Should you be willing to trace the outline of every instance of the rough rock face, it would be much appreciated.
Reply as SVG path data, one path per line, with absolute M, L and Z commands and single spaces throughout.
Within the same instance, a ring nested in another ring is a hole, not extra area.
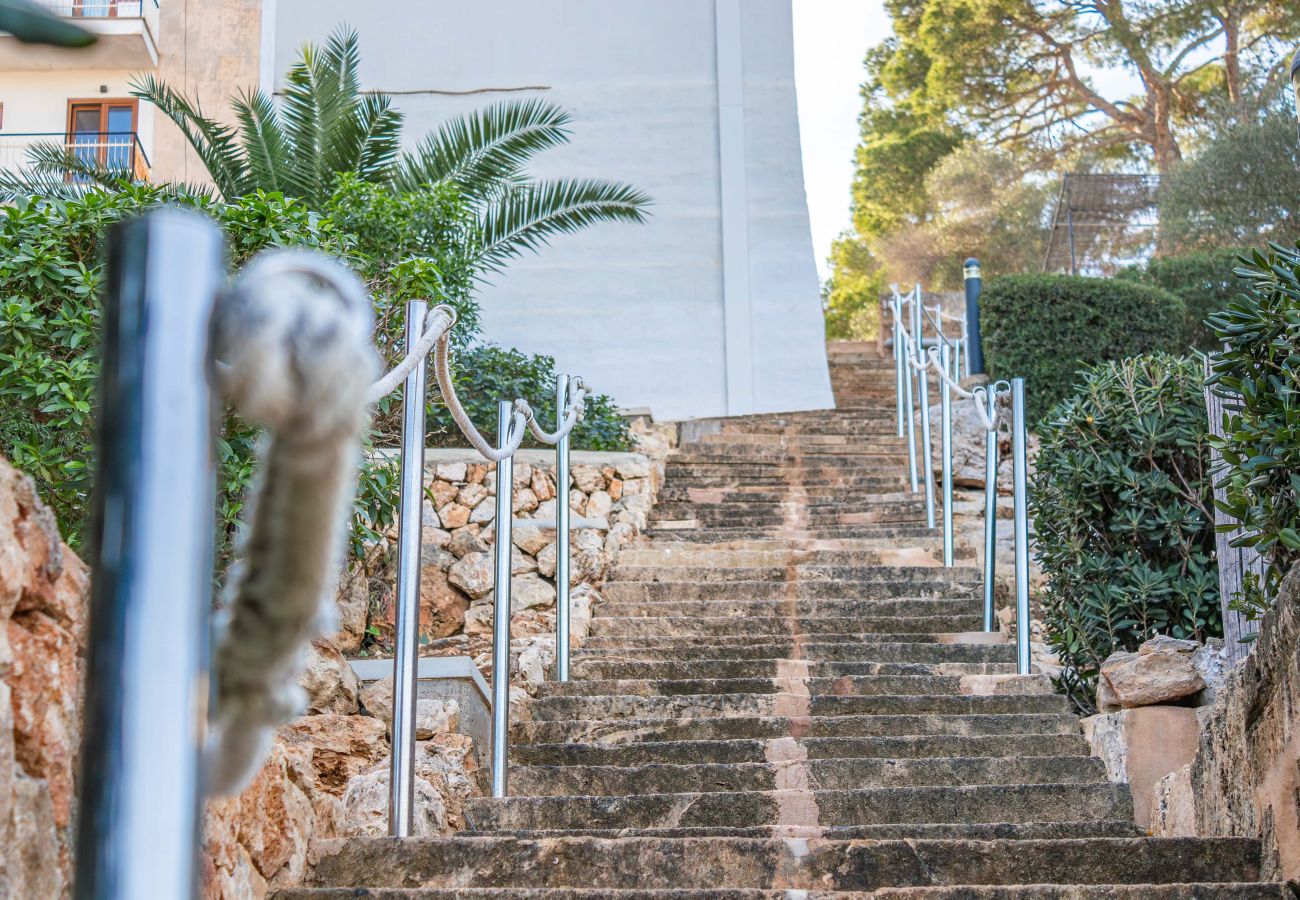
M 1106 685 L 1105 698 L 1099 690 L 1099 704 L 1103 712 L 1110 711 L 1108 707 L 1129 709 L 1174 701 L 1200 692 L 1206 685 L 1192 662 L 1192 652 L 1174 648 L 1151 647 L 1149 641 L 1137 653 L 1117 652 L 1108 657 L 1101 667 L 1101 680 Z M 1178 642 L 1193 644 L 1193 650 L 1200 647 L 1194 642 Z
M 85 566 L 60 540 L 52 515 L 37 497 L 32 482 L 0 458 L 0 897 L 63 897 L 70 883 L 74 777 L 80 734 L 80 690 L 85 634 L 85 594 L 88 581 Z
M 1264 841 L 1266 874 L 1291 880 L 1300 876 L 1300 570 L 1297 566 L 1285 578 L 1274 609 L 1264 617 L 1252 653 L 1231 672 L 1211 708 L 1201 733 L 1199 748 L 1193 762 L 1165 778 L 1157 788 L 1156 834 L 1258 837 Z

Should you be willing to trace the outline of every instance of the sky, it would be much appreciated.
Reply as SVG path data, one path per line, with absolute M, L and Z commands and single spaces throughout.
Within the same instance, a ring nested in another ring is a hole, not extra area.
M 861 104 L 859 88 L 864 78 L 862 63 L 867 50 L 890 34 L 889 20 L 879 0 L 793 0 L 796 79 L 805 181 L 815 254 L 822 279 L 828 274 L 826 261 L 833 239 L 850 224 L 850 190 L 854 170 L 853 153 L 858 140 L 857 119 Z

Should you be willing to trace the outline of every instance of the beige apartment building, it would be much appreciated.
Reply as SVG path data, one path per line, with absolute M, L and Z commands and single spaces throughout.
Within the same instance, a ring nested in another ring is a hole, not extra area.
M 97 43 L 85 50 L 68 50 L 23 44 L 0 32 L 0 169 L 20 168 L 26 164 L 28 148 L 35 143 L 61 142 L 80 155 L 131 169 L 143 180 L 199 182 L 206 180 L 203 168 L 185 144 L 179 130 L 147 104 L 138 102 L 130 93 L 130 81 L 139 74 L 152 74 L 201 98 L 205 111 L 224 119 L 230 114 L 225 100 L 239 87 L 258 87 L 263 0 L 37 0 L 41 5 L 98 35 Z

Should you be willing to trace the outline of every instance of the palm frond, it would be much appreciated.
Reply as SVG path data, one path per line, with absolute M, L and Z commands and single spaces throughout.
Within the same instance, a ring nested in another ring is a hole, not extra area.
M 293 166 L 293 154 L 271 99 L 263 92 L 259 90 L 251 92 L 243 91 L 231 102 L 239 124 L 239 137 L 248 165 L 248 180 L 253 187 L 268 191 L 285 191 L 288 174 Z
M 355 117 L 355 129 L 346 132 L 355 143 L 357 150 L 351 151 L 352 167 L 363 180 L 374 181 L 384 181 L 390 175 L 400 152 L 400 134 L 404 119 L 401 113 L 391 108 L 391 98 L 386 95 L 373 95 L 364 97 Z
M 317 50 L 312 44 L 304 44 L 301 49 L 299 61 L 292 66 L 287 75 L 280 110 L 287 138 L 292 148 L 294 165 L 287 178 L 286 193 L 298 197 L 312 197 L 330 180 L 324 162 L 321 105 L 322 101 L 321 66 Z
M 400 190 L 413 190 L 444 181 L 457 182 L 467 197 L 475 199 L 486 197 L 502 183 L 516 181 L 530 159 L 542 151 L 568 142 L 570 117 L 565 111 L 545 100 L 535 99 L 499 103 L 450 120 L 422 139 L 414 151 L 404 155 L 393 181 Z
M 651 199 L 645 193 L 626 185 L 604 181 L 564 180 L 534 182 L 506 193 L 483 212 L 480 229 L 479 261 L 489 271 L 500 271 L 506 262 L 528 250 L 536 251 L 554 236 L 573 233 L 598 223 L 615 221 L 641 223 L 646 220 Z
M 197 101 L 192 101 L 149 73 L 132 78 L 129 89 L 133 96 L 150 102 L 177 125 L 204 165 L 221 195 L 229 200 L 239 196 L 247 191 L 247 162 L 237 142 L 235 129 L 204 116 Z

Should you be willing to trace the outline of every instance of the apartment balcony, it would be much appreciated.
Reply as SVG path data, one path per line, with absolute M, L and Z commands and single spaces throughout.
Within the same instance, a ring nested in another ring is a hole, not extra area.
M 98 69 L 121 70 L 147 70 L 157 67 L 159 15 L 158 0 L 35 0 L 39 4 L 55 14 L 69 19 L 99 37 L 96 43 L 82 50 L 23 44 L 9 34 L 0 32 L 0 71 L 69 71 Z
M 130 174 L 135 181 L 148 181 L 150 177 L 150 162 L 136 132 L 107 132 L 96 134 L 83 133 L 70 137 L 61 133 L 25 134 L 0 132 L 0 170 L 7 172 L 19 172 L 33 169 L 32 149 L 38 146 L 60 149 L 86 163 Z M 77 178 L 69 175 L 69 181 L 76 184 Z

